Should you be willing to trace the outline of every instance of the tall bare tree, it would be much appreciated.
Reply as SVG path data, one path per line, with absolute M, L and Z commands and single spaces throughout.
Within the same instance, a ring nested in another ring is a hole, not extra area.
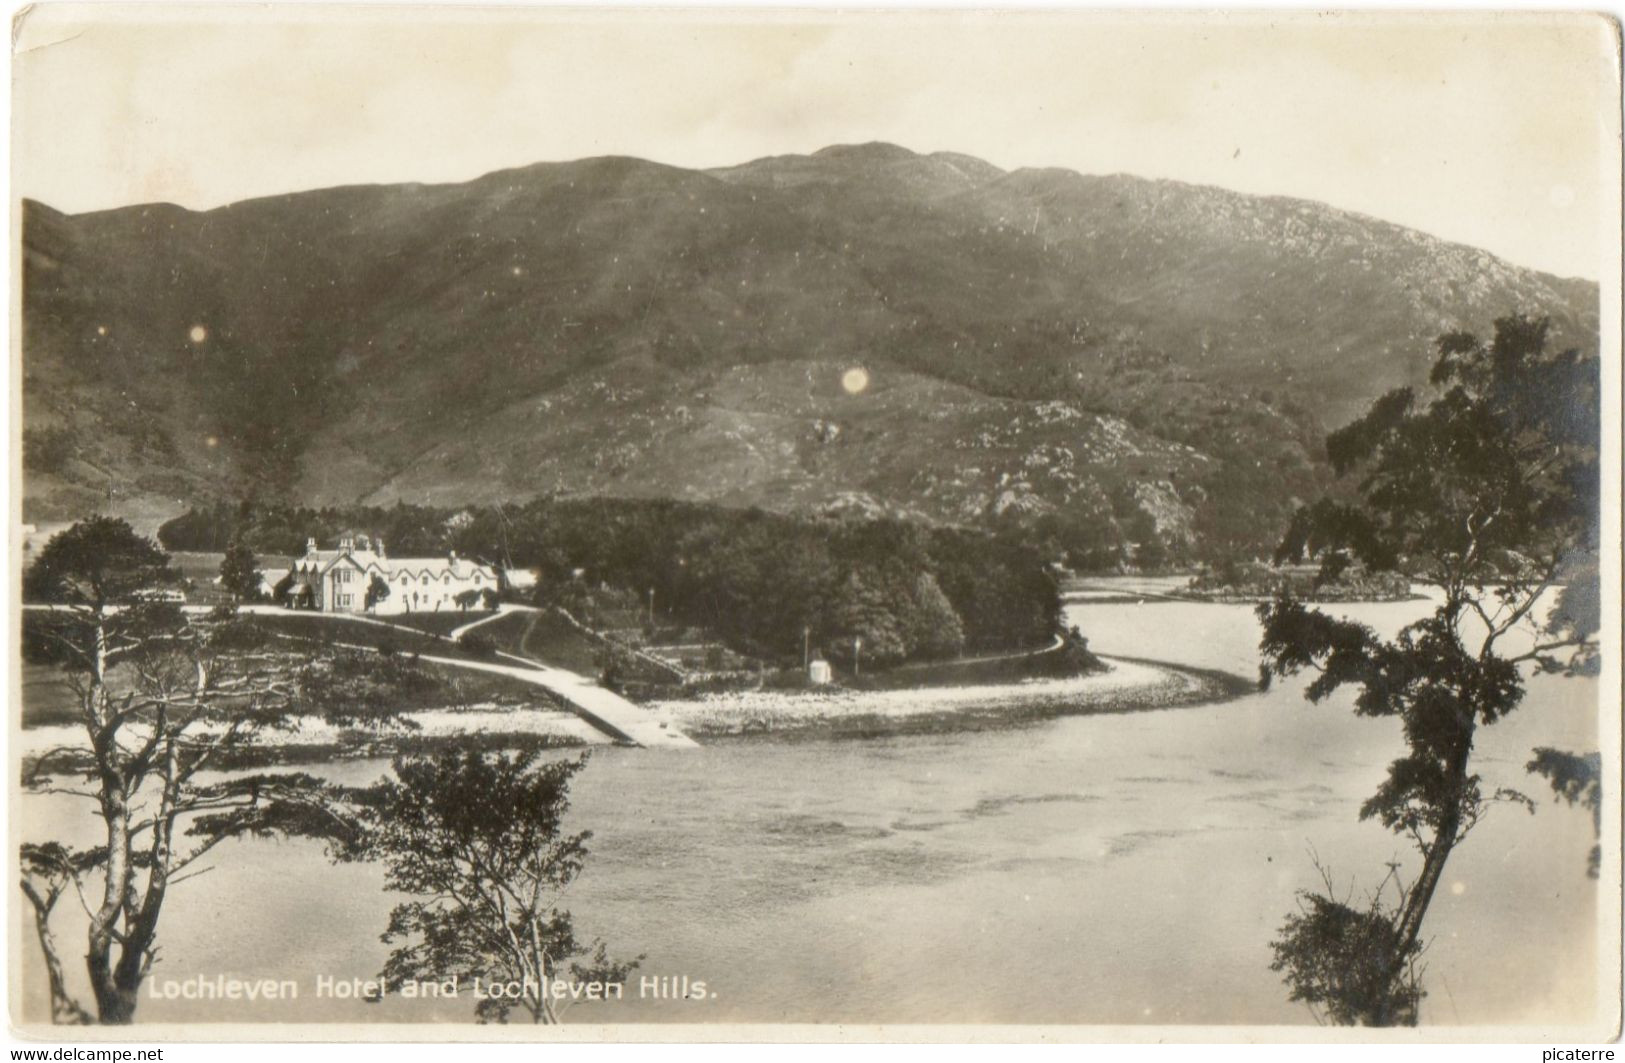
M 59 665 L 73 691 L 82 738 L 44 751 L 24 765 L 24 784 L 37 791 L 82 799 L 92 804 L 103 826 L 98 843 L 82 849 L 55 842 L 22 847 L 22 889 L 34 909 L 37 936 L 45 959 L 55 1021 L 129 1023 L 136 1010 L 139 989 L 157 957 L 159 920 L 172 888 L 205 869 L 199 862 L 225 839 L 257 832 L 347 838 L 346 822 L 332 799 L 339 792 L 308 775 L 220 773 L 269 729 L 286 725 L 295 704 L 295 661 L 266 647 L 254 630 L 229 616 L 193 618 L 152 591 L 175 580 L 164 553 L 121 520 L 97 517 L 76 525 L 50 540 L 25 577 L 25 595 L 48 608 L 30 613 L 27 634 L 30 651 Z M 50 921 L 61 897 L 72 892 L 89 916 L 85 958 L 94 1006 L 86 1007 L 73 997 Z

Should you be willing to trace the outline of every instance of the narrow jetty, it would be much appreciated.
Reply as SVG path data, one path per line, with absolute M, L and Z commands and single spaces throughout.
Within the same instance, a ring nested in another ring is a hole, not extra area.
M 607 689 L 576 673 L 515 658 L 525 663 L 504 664 L 425 655 L 419 655 L 420 660 L 449 666 L 483 671 L 506 676 L 544 688 L 561 700 L 586 721 L 618 741 L 651 748 L 695 748 L 698 743 L 655 715 Z

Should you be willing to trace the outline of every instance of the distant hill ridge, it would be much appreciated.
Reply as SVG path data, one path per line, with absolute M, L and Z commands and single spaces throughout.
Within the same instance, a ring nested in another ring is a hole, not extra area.
M 677 496 L 783 509 L 856 508 L 958 522 L 1050 522 L 1065 539 L 1180 549 L 1269 538 L 1286 507 L 1324 482 L 1318 438 L 1392 385 L 1424 382 L 1434 336 L 1518 310 L 1551 316 L 1557 344 L 1596 345 L 1597 286 L 1517 268 L 1485 252 L 1317 203 L 1125 176 L 997 167 L 969 156 L 864 143 L 699 172 L 621 156 L 536 164 L 458 184 L 354 186 L 260 198 L 202 212 L 159 203 L 71 216 L 24 201 L 25 508 L 32 519 L 62 519 L 103 507 L 151 521 L 207 499 L 252 494 L 307 502 L 492 501 L 549 492 Z M 841 373 L 863 365 L 872 385 L 856 396 L 840 388 Z

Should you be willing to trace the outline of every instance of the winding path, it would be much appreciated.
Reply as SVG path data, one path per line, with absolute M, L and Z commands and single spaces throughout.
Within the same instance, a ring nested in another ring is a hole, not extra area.
M 698 744 L 665 720 L 579 674 L 499 650 L 497 655 L 517 663 L 505 664 L 420 654 L 418 659 L 446 666 L 502 675 L 546 689 L 590 724 L 619 742 L 653 748 L 695 748 Z M 453 642 L 463 634 L 508 612 L 535 611 L 526 606 L 505 606 L 487 616 L 455 629 L 443 638 Z M 424 635 L 424 630 L 372 617 L 348 617 L 415 635 Z M 247 611 L 275 610 L 283 615 L 299 615 L 298 611 L 281 610 L 276 607 L 246 606 Z M 315 615 L 340 616 L 345 614 L 323 613 Z
M 543 688 L 563 702 L 585 721 L 619 742 L 651 748 L 695 748 L 698 744 L 667 721 L 582 675 L 510 653 L 498 650 L 496 655 L 517 663 L 505 664 L 420 654 L 418 659 L 446 666 L 502 675 Z M 508 612 L 536 611 L 530 607 L 510 605 L 454 630 L 444 637 L 453 642 L 463 634 Z M 382 620 L 376 617 L 350 617 L 415 635 L 424 635 L 424 630 Z M 317 615 L 334 616 L 343 614 L 324 613 Z M 278 610 L 286 616 L 290 611 Z
M 496 610 L 487 613 L 478 619 L 451 630 L 446 637 L 454 641 L 480 626 L 513 612 L 536 612 L 535 607 L 518 605 L 511 603 L 500 603 Z
M 418 659 L 441 665 L 502 675 L 543 688 L 559 699 L 580 717 L 618 742 L 653 748 L 695 748 L 699 745 L 661 716 L 644 709 L 579 674 L 499 651 L 498 655 L 516 663 L 508 664 L 421 654 Z M 455 641 L 449 636 L 438 636 L 418 628 L 361 615 L 293 610 L 261 604 L 245 604 L 239 607 L 243 613 L 284 616 L 336 618 L 379 626 L 409 634 Z M 452 631 L 452 637 L 501 615 L 501 611 Z M 182 606 L 186 612 L 209 612 L 209 606 Z M 51 610 L 51 605 L 24 605 L 25 609 Z

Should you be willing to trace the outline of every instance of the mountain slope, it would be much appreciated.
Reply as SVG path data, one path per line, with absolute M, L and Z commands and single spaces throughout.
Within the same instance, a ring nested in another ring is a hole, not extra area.
M 153 517 L 206 497 L 257 492 L 314 501 L 522 497 L 544 491 L 668 494 L 782 508 L 858 504 L 948 519 L 999 520 L 1068 512 L 1073 532 L 1094 518 L 1125 538 L 1246 538 L 1323 480 L 1317 438 L 1391 385 L 1423 379 L 1433 336 L 1517 310 L 1551 314 L 1558 343 L 1595 344 L 1596 286 L 1524 271 L 1478 251 L 1321 205 L 1127 177 L 998 168 L 966 156 L 857 144 L 700 173 L 622 157 L 544 164 L 491 174 L 463 185 L 336 188 L 257 200 L 199 213 L 161 203 L 72 217 L 24 203 L 25 506 L 35 520 L 72 516 L 98 506 Z M 847 396 L 834 382 L 854 364 L 870 371 L 871 391 Z M 1072 486 L 1034 469 L 1063 461 L 1055 448 L 1069 450 Z M 984 455 L 954 449 L 988 431 L 1004 440 Z M 1053 403 L 1076 413 L 1045 423 Z

